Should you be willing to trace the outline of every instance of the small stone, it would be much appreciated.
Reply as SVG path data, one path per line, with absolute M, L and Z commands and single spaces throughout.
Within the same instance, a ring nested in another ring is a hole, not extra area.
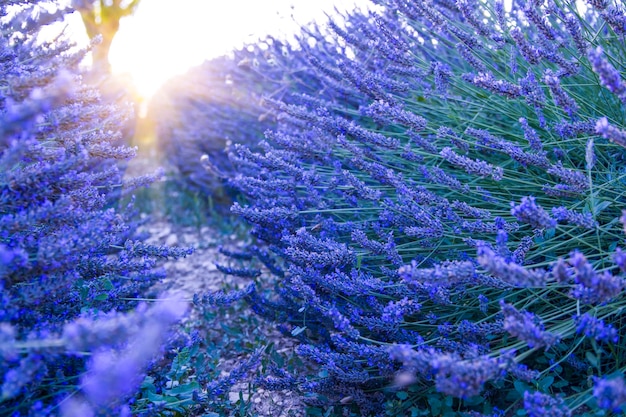
M 173 246 L 177 244 L 178 242 L 178 237 L 174 234 L 170 234 L 165 241 L 165 245 L 168 246 Z

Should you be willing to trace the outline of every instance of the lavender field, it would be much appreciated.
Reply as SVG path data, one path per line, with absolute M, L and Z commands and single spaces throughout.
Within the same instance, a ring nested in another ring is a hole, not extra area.
M 294 42 L 270 36 L 195 68 L 167 83 L 151 101 L 146 121 L 157 148 L 134 147 L 133 128 L 136 118 L 128 96 L 113 99 L 102 91 L 103 82 L 80 63 L 93 46 L 80 50 L 62 36 L 42 40 L 39 32 L 74 10 L 55 1 L 0 0 L 0 416 L 307 416 L 584 417 L 626 415 L 626 33 L 626 5 L 620 0 L 514 0 L 512 5 L 498 0 L 375 0 L 373 6 L 329 17 L 326 22 L 304 25 Z M 138 167 L 151 164 L 158 153 L 163 169 L 150 174 Z

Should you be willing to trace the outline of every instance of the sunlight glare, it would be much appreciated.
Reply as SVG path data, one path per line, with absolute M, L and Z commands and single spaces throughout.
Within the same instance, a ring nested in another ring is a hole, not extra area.
M 113 72 L 117 74 L 130 74 L 139 93 L 146 99 L 152 96 L 165 81 L 175 75 L 184 73 L 188 68 L 198 65 L 206 59 L 222 55 L 248 42 L 253 42 L 266 33 L 279 36 L 295 33 L 300 25 L 314 20 L 319 21 L 325 19 L 325 13 L 333 13 L 333 7 L 346 11 L 353 8 L 355 3 L 366 4 L 363 0 L 319 0 L 314 3 L 307 0 L 275 0 L 271 2 L 248 0 L 178 0 L 174 2 L 166 0 L 143 0 L 134 16 L 122 20 L 120 29 L 113 43 L 110 54 L 110 60 Z

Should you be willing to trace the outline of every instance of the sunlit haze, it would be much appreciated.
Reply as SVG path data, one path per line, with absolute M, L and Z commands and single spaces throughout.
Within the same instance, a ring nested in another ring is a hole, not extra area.
M 251 0 L 143 0 L 134 15 L 122 20 L 120 29 L 114 40 L 110 53 L 110 60 L 113 72 L 117 74 L 130 74 L 140 94 L 145 98 L 149 97 L 168 79 L 210 58 L 224 54 L 233 49 L 267 34 L 287 36 L 296 32 L 300 25 L 314 20 L 322 21 L 327 13 L 332 14 L 335 7 L 342 11 L 354 8 L 356 3 L 362 5 L 367 3 L 363 0 L 275 0 L 269 1 Z M 86 42 L 86 35 L 80 32 L 80 18 L 76 12 L 70 19 L 73 33 L 83 39 L 78 42 Z

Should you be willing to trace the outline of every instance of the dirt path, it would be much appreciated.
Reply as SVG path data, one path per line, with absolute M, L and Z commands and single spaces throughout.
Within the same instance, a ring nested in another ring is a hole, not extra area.
M 192 246 L 195 250 L 194 254 L 178 261 L 167 261 L 163 265 L 167 273 L 167 278 L 162 285 L 185 298 L 192 298 L 194 294 L 222 290 L 226 287 L 242 289 L 248 284 L 249 280 L 226 275 L 218 270 L 214 264 L 228 265 L 228 259 L 217 250 L 220 244 L 232 250 L 242 245 L 235 235 L 228 236 L 217 239 L 219 233 L 207 227 L 198 228 L 178 227 L 162 220 L 143 227 L 143 231 L 147 232 L 151 237 L 146 242 L 161 245 Z M 245 401 L 250 401 L 252 416 L 265 417 L 301 417 L 305 415 L 304 406 L 298 395 L 290 391 L 270 392 L 256 386 L 250 394 L 249 387 L 254 377 L 250 376 L 235 386 L 228 395 L 231 402 L 237 402 L 241 394 Z M 242 338 L 248 337 L 266 344 L 274 343 L 273 349 L 281 353 L 291 353 L 294 348 L 292 341 L 283 337 L 280 333 L 276 331 L 274 325 L 263 320 L 247 309 L 243 308 L 234 315 L 226 314 L 219 317 L 220 327 L 241 332 Z M 227 375 L 240 359 L 240 352 L 234 351 L 223 351 L 220 366 L 223 375 Z M 215 335 L 218 339 L 221 336 L 218 331 Z
M 185 259 L 163 262 L 167 277 L 161 285 L 185 298 L 191 299 L 195 293 L 213 292 L 225 289 L 243 289 L 251 280 L 224 274 L 217 269 L 216 262 L 222 265 L 229 265 L 230 260 L 219 252 L 218 247 L 221 245 L 231 250 L 241 249 L 243 237 L 223 231 L 219 231 L 204 225 L 199 220 L 199 227 L 185 227 L 175 224 L 168 219 L 163 208 L 176 206 L 177 194 L 169 194 L 163 183 L 152 185 L 149 191 L 143 194 L 144 205 L 152 208 L 151 220 L 140 230 L 149 236 L 147 243 L 162 245 L 192 247 L 196 251 Z M 285 338 L 275 329 L 275 325 L 264 320 L 257 316 L 249 309 L 242 307 L 234 313 L 225 312 L 218 318 L 220 329 L 211 331 L 211 336 L 221 343 L 218 339 L 223 339 L 225 329 L 235 333 L 239 332 L 239 338 L 263 345 L 273 344 L 273 350 L 281 354 L 290 354 L 295 348 L 292 340 Z M 305 417 L 305 407 L 298 395 L 290 391 L 270 392 L 251 384 L 255 376 L 250 376 L 231 389 L 228 397 L 234 404 L 242 396 L 244 400 L 250 402 L 251 417 Z M 142 139 L 137 157 L 130 161 L 125 171 L 125 176 L 129 178 L 153 173 L 160 166 L 165 168 L 166 172 L 172 171 L 154 145 L 154 133 L 143 126 Z M 239 345 L 232 348 L 221 350 L 219 367 L 222 371 L 222 375 L 228 375 L 231 369 L 242 359 L 242 351 Z M 251 385 L 253 392 L 248 392 Z M 139 207 L 143 203 L 138 201 Z

